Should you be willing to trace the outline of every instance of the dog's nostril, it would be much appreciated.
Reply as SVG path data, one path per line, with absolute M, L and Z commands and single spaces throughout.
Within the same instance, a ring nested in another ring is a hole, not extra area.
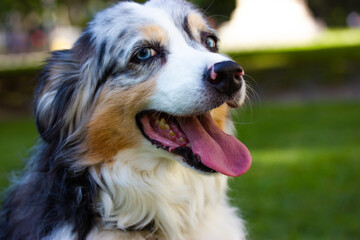
M 243 80 L 242 79 L 242 75 L 243 77 L 245 73 L 244 73 L 243 69 L 239 66 L 239 68 L 236 72 L 235 70 L 234 77 L 235 79 L 239 81 Z
M 217 92 L 230 96 L 236 92 L 241 88 L 242 82 L 242 77 L 244 73 L 243 69 L 236 63 L 232 61 L 226 61 L 224 62 L 216 63 L 208 69 L 206 76 L 206 80 L 214 87 Z

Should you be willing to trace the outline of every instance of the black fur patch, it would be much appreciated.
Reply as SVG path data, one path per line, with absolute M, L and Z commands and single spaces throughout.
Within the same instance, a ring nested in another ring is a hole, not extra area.
M 104 56 L 106 52 L 107 42 L 105 39 L 101 44 L 100 47 L 98 55 L 98 66 L 101 67 L 102 67 L 103 61 Z
M 82 34 L 75 44 L 74 49 L 74 53 L 75 57 L 81 61 L 83 63 L 91 57 L 95 49 L 95 45 L 92 34 L 91 34 L 89 30 L 86 29 Z
M 120 33 L 118 36 L 118 39 L 122 39 L 128 32 L 128 30 L 126 29 L 121 32 Z
M 101 87 L 102 86 L 105 84 L 109 77 L 113 75 L 115 71 L 117 66 L 117 62 L 114 60 L 106 66 L 104 71 L 101 77 L 97 82 L 94 93 L 95 95 Z
M 68 151 L 72 151 L 67 146 L 54 140 L 49 144 L 44 142 L 40 147 L 34 157 L 35 162 L 30 168 L 25 176 L 15 188 L 11 191 L 6 200 L 1 213 L 0 226 L 0 239 L 13 240 L 36 239 L 40 239 L 50 234 L 60 226 L 68 225 L 73 227 L 73 232 L 77 237 L 77 239 L 85 239 L 93 226 L 96 214 L 95 209 L 96 186 L 87 169 L 75 173 L 67 164 L 69 160 L 61 155 L 66 156 Z
M 85 239 L 87 235 L 93 226 L 96 215 L 95 209 L 96 183 L 91 177 L 88 168 L 75 170 L 73 164 L 80 161 L 83 150 L 79 147 L 83 141 L 84 136 L 80 134 L 69 138 L 70 130 L 68 121 L 74 121 L 74 119 L 68 119 L 64 118 L 77 93 L 79 82 L 79 75 L 78 62 L 72 58 L 73 54 L 72 50 L 54 51 L 41 75 L 40 81 L 35 94 L 35 113 L 37 126 L 42 138 L 41 142 L 37 147 L 32 157 L 33 161 L 29 164 L 22 179 L 19 179 L 8 194 L 0 215 L 0 239 L 13 240 L 33 240 L 40 239 L 50 234 L 63 226 L 71 226 L 76 239 Z M 39 105 L 39 98 L 49 91 L 56 91 L 51 99 L 50 107 L 43 109 Z

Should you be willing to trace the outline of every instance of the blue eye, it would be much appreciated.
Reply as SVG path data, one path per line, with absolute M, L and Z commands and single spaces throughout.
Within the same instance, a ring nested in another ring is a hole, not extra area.
M 205 43 L 208 48 L 213 49 L 217 47 L 217 42 L 215 38 L 211 36 L 209 36 L 205 38 Z
M 143 48 L 138 51 L 135 56 L 136 56 L 137 59 L 143 61 L 148 59 L 156 55 L 157 53 L 154 49 L 147 47 L 145 48 Z

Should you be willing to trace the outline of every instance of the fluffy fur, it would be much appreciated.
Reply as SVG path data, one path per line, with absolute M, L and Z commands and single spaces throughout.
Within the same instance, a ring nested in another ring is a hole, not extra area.
M 235 209 L 229 206 L 226 197 L 227 177 L 218 173 L 205 173 L 192 169 L 183 161 L 182 157 L 155 147 L 143 136 L 135 120 L 138 113 L 150 109 L 177 115 L 189 115 L 211 111 L 216 122 L 222 129 L 226 127 L 228 111 L 225 101 L 239 107 L 245 96 L 245 84 L 230 98 L 221 95 L 211 88 L 204 86 L 203 80 L 204 70 L 218 62 L 229 61 L 228 57 L 218 53 L 214 46 L 204 44 L 204 35 L 217 36 L 201 15 L 191 4 L 181 0 L 153 0 L 142 5 L 131 2 L 121 2 L 97 14 L 84 31 L 72 49 L 53 52 L 44 68 L 36 91 L 34 109 L 37 127 L 41 137 L 22 178 L 10 189 L 1 213 L 0 228 L 0 239 L 15 240 L 106 239 L 245 239 L 244 226 Z M 152 49 L 150 61 L 140 61 L 137 54 L 143 48 Z

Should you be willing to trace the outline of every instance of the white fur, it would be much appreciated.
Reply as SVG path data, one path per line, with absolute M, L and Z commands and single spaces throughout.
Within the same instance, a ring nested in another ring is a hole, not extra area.
M 169 50 L 171 53 L 166 65 L 160 73 L 157 82 L 157 89 L 151 100 L 150 109 L 155 109 L 172 114 L 192 114 L 202 107 L 208 105 L 213 99 L 208 96 L 204 91 L 204 82 L 203 75 L 204 71 L 216 63 L 230 60 L 230 58 L 222 54 L 210 52 L 204 48 L 202 49 L 195 49 L 188 44 L 180 31 L 171 20 L 169 15 L 158 9 L 152 7 L 151 12 L 148 8 L 140 13 L 147 15 L 152 14 L 151 18 L 157 25 L 162 27 L 168 34 L 170 42 L 170 46 Z M 245 92 L 245 85 L 244 81 L 241 92 Z
M 74 234 L 72 232 L 72 227 L 70 226 L 65 226 L 58 229 L 48 236 L 45 237 L 41 240 L 74 240 L 75 238 Z
M 208 239 L 244 239 L 245 235 L 243 223 L 236 215 L 236 211 L 228 205 L 226 197 L 227 183 L 227 177 L 220 174 L 202 174 L 180 164 L 175 160 L 173 155 L 162 150 L 158 150 L 149 144 L 144 142 L 145 147 L 138 149 L 131 149 L 120 153 L 114 163 L 101 168 L 100 172 L 93 169 L 92 174 L 101 188 L 99 196 L 98 209 L 105 227 L 101 230 L 95 229 L 87 239 L 146 239 L 150 232 L 130 232 L 126 234 L 105 230 L 116 228 L 125 229 L 131 226 L 138 226 L 140 229 L 152 221 L 156 224 L 154 230 L 161 230 L 165 235 L 157 235 L 156 231 L 152 237 L 156 236 L 162 239 Z

